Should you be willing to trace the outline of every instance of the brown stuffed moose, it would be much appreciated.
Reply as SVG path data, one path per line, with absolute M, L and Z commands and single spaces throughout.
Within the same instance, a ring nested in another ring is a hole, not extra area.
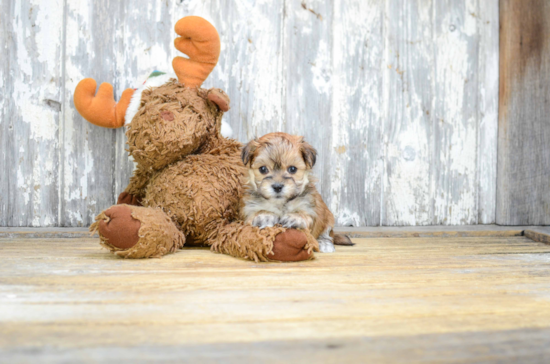
M 186 244 L 211 246 L 213 251 L 255 261 L 297 261 L 311 259 L 318 248 L 316 240 L 306 231 L 276 227 L 260 229 L 238 221 L 239 201 L 243 192 L 246 170 L 240 158 L 242 146 L 239 142 L 224 137 L 220 134 L 223 112 L 229 110 L 229 97 L 220 89 L 205 90 L 200 87 L 218 61 L 220 46 L 219 36 L 215 28 L 203 18 L 190 16 L 178 20 L 175 30 L 179 36 L 175 41 L 175 47 L 190 58 L 175 57 L 173 64 L 177 79 L 164 74 L 153 74 L 142 88 L 124 91 L 118 103 L 114 101 L 112 85 L 103 83 L 96 94 L 96 82 L 92 79 L 84 79 L 77 86 L 74 96 L 75 107 L 86 120 L 98 126 L 116 128 L 126 125 L 128 150 L 137 165 L 129 184 L 118 200 L 117 204 L 100 213 L 90 229 L 99 233 L 101 243 L 117 256 L 128 258 L 160 257 L 181 248 Z

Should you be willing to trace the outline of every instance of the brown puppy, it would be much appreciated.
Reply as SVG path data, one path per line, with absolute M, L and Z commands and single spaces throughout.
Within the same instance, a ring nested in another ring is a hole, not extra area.
M 295 136 L 284 133 L 270 133 L 250 142 L 244 147 L 241 155 L 243 162 L 249 169 L 249 177 L 248 184 L 241 202 L 241 216 L 247 223 L 260 228 L 270 227 L 279 224 L 286 228 L 308 229 L 318 241 L 321 252 L 334 252 L 334 243 L 342 245 L 353 245 L 347 236 L 333 234 L 334 219 L 333 215 L 327 207 L 314 185 L 315 179 L 310 172 L 316 161 L 316 150 L 299 136 Z

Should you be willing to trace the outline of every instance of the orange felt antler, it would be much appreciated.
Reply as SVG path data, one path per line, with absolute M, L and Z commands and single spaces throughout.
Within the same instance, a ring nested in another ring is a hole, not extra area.
M 189 56 L 189 59 L 181 57 L 174 57 L 172 65 L 180 83 L 187 87 L 199 87 L 208 76 L 217 63 L 220 52 L 220 41 L 218 33 L 212 24 L 200 17 L 194 16 L 188 16 L 179 20 L 175 26 L 175 32 L 181 36 L 175 39 L 174 44 L 177 49 Z
M 102 83 L 99 88 L 97 94 L 95 94 L 97 84 L 95 80 L 88 78 L 79 82 L 74 93 L 74 103 L 77 110 L 86 120 L 95 125 L 110 128 L 118 128 L 123 126 L 125 121 L 125 114 L 134 91 L 133 89 L 126 89 L 123 93 L 118 103 L 115 102 L 114 98 L 112 85 L 108 83 Z

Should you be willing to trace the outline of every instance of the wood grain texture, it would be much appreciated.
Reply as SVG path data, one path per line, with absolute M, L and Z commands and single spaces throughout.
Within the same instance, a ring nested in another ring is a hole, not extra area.
M 113 183 L 115 176 L 114 166 L 116 131 L 97 127 L 85 121 L 77 112 L 73 103 L 73 92 L 78 82 L 87 77 L 94 78 L 100 84 L 104 82 L 114 83 L 117 75 L 117 61 L 115 49 L 115 42 L 119 35 L 119 17 L 112 15 L 120 12 L 119 1 L 100 0 L 102 1 L 84 0 L 75 2 L 69 0 L 66 4 L 66 17 L 64 115 L 61 127 L 62 162 L 61 166 L 62 186 L 59 204 L 61 208 L 60 226 L 86 226 L 93 222 L 93 217 L 113 203 L 115 194 Z M 115 94 L 120 94 L 122 90 L 116 90 Z
M 34 226 L 53 226 L 58 224 L 58 192 L 59 188 L 58 173 L 59 158 L 58 129 L 61 111 L 63 28 L 63 0 L 51 1 L 47 6 L 39 1 L 4 1 L 2 5 L 2 21 L 4 48 L 2 52 L 3 74 L 2 78 L 3 90 L 3 112 L 1 124 L 2 132 L 2 193 L 0 200 L 0 224 L 11 226 L 25 225 Z
M 0 171 L 7 171 L 8 155 L 9 151 L 8 147 L 9 137 L 8 139 L 10 126 L 7 120 L 7 92 L 9 79 L 8 34 L 9 34 L 8 23 L 9 16 L 11 12 L 9 0 L 0 0 L 0 6 L 2 10 L 0 13 L 0 46 L 2 50 L 0 53 L 0 118 L 0 151 Z M 6 173 L 0 173 L 0 226 L 8 226 L 7 220 L 8 212 L 8 201 L 10 182 L 10 176 Z
M 447 1 L 433 1 L 433 16 L 434 56 L 435 68 L 431 75 L 433 95 L 431 106 L 426 105 L 425 113 L 430 115 L 432 132 L 430 141 L 432 156 L 430 164 L 431 170 L 433 200 L 433 219 L 431 224 L 472 224 L 478 222 L 477 199 L 478 194 L 477 167 L 478 130 L 481 123 L 478 112 L 480 87 L 484 90 L 484 84 L 479 84 L 478 62 L 479 58 L 480 28 L 485 26 L 479 17 L 485 21 L 485 14 L 480 14 L 480 3 L 485 0 L 470 0 L 461 2 Z
M 282 60 L 284 85 L 283 94 L 284 126 L 276 130 L 293 134 L 304 135 L 307 142 L 314 146 L 318 152 L 318 160 L 316 164 L 316 176 L 319 180 L 318 185 L 319 192 L 325 196 L 329 196 L 331 176 L 333 172 L 331 156 L 336 152 L 332 149 L 333 126 L 331 121 L 332 109 L 331 101 L 334 95 L 333 88 L 333 77 L 334 37 L 332 33 L 333 15 L 333 1 L 311 0 L 309 1 L 284 1 L 284 14 L 288 14 L 284 19 Z
M 499 10 L 498 5 L 491 1 L 479 1 L 479 15 L 475 18 L 479 28 L 478 62 L 477 81 L 479 85 L 477 89 L 478 97 L 477 119 L 479 123 L 477 141 L 477 205 L 478 223 L 483 224 L 495 223 L 496 205 L 497 174 L 498 114 L 499 60 Z
M 523 224 L 550 225 L 550 121 L 550 3 L 542 0 L 521 1 L 517 0 L 501 0 L 500 5 L 500 83 L 498 143 L 498 192 L 496 219 L 498 224 Z
M 122 260 L 99 248 L 95 239 L 62 239 L 0 240 L 0 255 L 4 258 L 0 270 L 0 356 L 10 362 L 47 358 L 59 360 L 64 357 L 83 362 L 109 358 L 185 360 L 192 362 L 209 353 L 223 362 L 229 354 L 253 359 L 259 356 L 276 362 L 299 355 L 303 359 L 325 353 L 325 362 L 375 361 L 394 362 L 434 361 L 501 362 L 514 358 L 547 358 L 550 327 L 549 289 L 550 247 L 523 237 L 477 238 L 356 239 L 355 247 L 337 247 L 336 253 L 320 255 L 313 262 L 256 264 L 213 253 L 206 249 L 188 248 L 162 259 Z
M 336 212 L 335 216 L 338 224 L 347 226 L 380 225 L 385 223 L 382 215 L 384 202 L 383 189 L 383 152 L 382 126 L 385 119 L 384 98 L 386 87 L 384 75 L 385 51 L 385 30 L 384 26 L 385 10 L 380 1 L 362 1 L 351 4 L 347 1 L 334 1 L 333 36 L 332 115 L 327 123 L 331 130 L 328 147 L 323 149 L 327 161 L 324 184 L 330 187 L 323 195 L 332 211 Z
M 451 2 L 408 2 L 403 7 L 396 1 L 387 2 L 386 75 L 389 88 L 385 97 L 388 116 L 383 124 L 384 158 L 383 225 L 475 224 L 493 222 L 495 169 L 482 166 L 495 163 L 495 128 L 496 112 L 494 98 L 497 80 L 491 67 L 495 62 L 487 64 L 487 53 L 495 52 L 493 33 L 485 29 L 496 29 L 495 14 L 496 4 L 481 6 L 479 1 Z M 479 94 L 494 96 L 479 104 Z M 484 132 L 483 140 L 477 136 Z
M 432 104 L 435 100 L 433 87 L 435 67 L 433 29 L 433 2 L 402 2 L 393 0 L 386 2 L 385 28 L 387 33 L 385 38 L 384 79 L 384 107 L 387 114 L 383 122 L 381 134 L 384 166 L 383 179 L 383 202 L 382 219 L 383 225 L 428 225 L 435 219 L 434 210 L 435 197 L 432 188 L 439 185 L 434 183 L 434 175 L 435 159 L 439 157 L 435 152 L 432 110 Z M 447 197 L 448 193 L 437 197 Z
M 338 338 L 299 340 L 281 340 L 250 343 L 232 343 L 188 345 L 162 345 L 125 348 L 107 345 L 94 347 L 70 348 L 47 347 L 36 350 L 31 354 L 29 350 L 11 350 L 6 352 L 6 357 L 13 362 L 25 362 L 34 356 L 39 356 L 41 361 L 50 363 L 61 362 L 69 362 L 77 358 L 83 363 L 158 362 L 198 363 L 213 364 L 222 362 L 234 364 L 249 363 L 302 363 L 317 362 L 334 364 L 343 363 L 363 363 L 367 360 L 377 363 L 470 363 L 474 362 L 493 363 L 547 363 L 550 359 L 550 329 L 525 329 L 523 330 L 506 330 L 470 333 L 432 334 L 409 336 L 397 336 Z
M 124 130 L 104 130 L 86 123 L 75 111 L 71 96 L 78 81 L 88 76 L 114 85 L 116 99 L 125 88 L 140 85 L 152 70 L 170 71 L 171 58 L 175 56 L 173 26 L 180 17 L 195 14 L 210 19 L 220 33 L 222 47 L 219 63 L 203 86 L 223 88 L 232 99 L 230 110 L 225 117 L 240 142 L 277 130 L 304 135 L 320 152 L 315 172 L 319 178 L 319 188 L 340 226 L 488 224 L 495 222 L 498 58 L 498 1 L 466 0 L 462 1 L 344 0 L 264 1 L 243 0 L 127 1 L 101 0 L 55 1 L 47 7 L 16 0 L 2 0 L 2 41 L 8 52 L 0 54 L 2 82 L 0 168 L 10 172 L 0 176 L 0 226 L 88 226 L 98 212 L 112 204 L 126 185 L 134 165 L 125 152 Z M 36 122 L 26 122 L 31 111 L 41 112 Z M 34 8 L 31 16 L 14 16 Z M 15 92 L 16 86 L 28 93 Z M 24 107 L 29 102 L 37 107 Z M 24 73 L 30 67 L 32 75 Z

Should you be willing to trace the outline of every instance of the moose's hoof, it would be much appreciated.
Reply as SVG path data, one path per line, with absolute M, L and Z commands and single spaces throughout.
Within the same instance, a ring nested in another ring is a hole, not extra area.
M 273 255 L 268 255 L 269 259 L 284 261 L 301 261 L 311 259 L 313 253 L 305 249 L 308 241 L 306 235 L 302 232 L 295 229 L 289 229 L 277 235 L 273 244 Z
M 105 211 L 104 214 L 109 218 L 104 220 L 99 221 L 99 234 L 107 240 L 108 244 L 120 249 L 128 249 L 136 245 L 139 239 L 138 233 L 142 223 L 131 216 L 132 212 L 131 208 L 127 205 L 115 205 Z

